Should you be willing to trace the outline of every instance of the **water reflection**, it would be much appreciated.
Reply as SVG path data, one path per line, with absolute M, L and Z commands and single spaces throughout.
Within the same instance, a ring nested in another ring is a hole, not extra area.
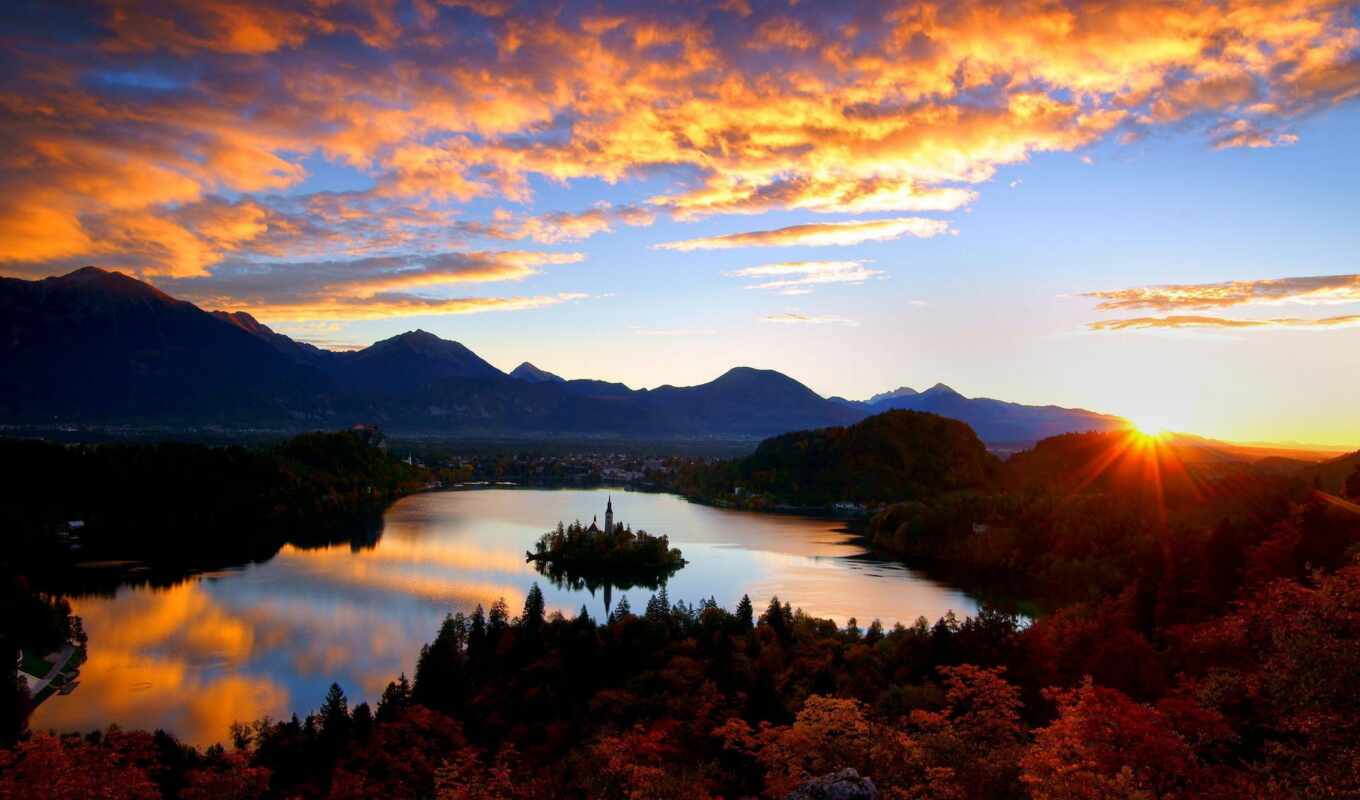
M 268 562 L 193 578 L 172 587 L 124 586 L 112 595 L 72 598 L 89 636 L 89 659 L 82 668 L 80 689 L 42 704 L 31 723 L 35 729 L 88 730 L 115 722 L 126 727 L 163 727 L 198 745 L 222 740 L 231 721 L 306 712 L 319 706 L 331 681 L 338 681 L 353 699 L 375 700 L 386 683 L 401 672 L 412 673 L 417 654 L 447 612 L 489 605 L 501 597 L 516 611 L 532 583 L 539 582 L 550 609 L 572 614 L 585 605 L 597 617 L 607 602 L 602 593 L 548 582 L 524 561 L 524 552 L 557 521 L 589 520 L 603 509 L 606 491 L 538 491 L 505 489 L 417 495 L 398 502 L 385 514 L 382 535 L 370 549 L 347 544 L 310 549 L 287 546 Z M 615 493 L 615 508 L 636 527 L 668 535 L 690 563 L 666 583 L 671 600 L 696 603 L 711 596 L 729 609 L 746 593 L 760 607 L 774 594 L 812 614 L 837 619 L 880 620 L 887 624 L 975 611 L 974 601 L 898 565 L 857 558 L 864 554 L 834 522 L 728 511 L 691 504 L 671 495 Z M 611 605 L 625 595 L 635 610 L 644 606 L 651 590 L 613 591 Z

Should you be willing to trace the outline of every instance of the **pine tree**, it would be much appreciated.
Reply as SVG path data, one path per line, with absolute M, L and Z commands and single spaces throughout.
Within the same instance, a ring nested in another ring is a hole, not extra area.
M 377 707 L 377 719 L 384 721 L 395 719 L 411 704 L 412 690 L 409 682 L 403 671 L 397 682 L 390 682 L 384 691 Z
M 744 594 L 736 608 L 736 617 L 746 629 L 750 629 L 754 624 L 754 616 L 753 605 L 748 595 Z
M 541 627 L 544 621 L 545 607 L 545 602 L 543 594 L 536 581 L 531 587 L 525 599 L 522 621 L 525 627 L 535 630 Z
M 322 733 L 326 738 L 334 740 L 344 739 L 348 736 L 351 722 L 346 695 L 337 682 L 332 684 L 319 711 Z
M 615 622 L 631 615 L 631 607 L 625 594 L 620 599 L 610 616 L 610 623 Z
M 360 740 L 367 739 L 371 733 L 374 722 L 374 716 L 367 702 L 362 702 L 355 706 L 352 715 L 352 726 L 354 738 Z

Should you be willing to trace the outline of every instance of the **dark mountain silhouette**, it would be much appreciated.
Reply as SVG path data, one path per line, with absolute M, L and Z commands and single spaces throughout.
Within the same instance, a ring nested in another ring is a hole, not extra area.
M 553 373 L 540 369 L 526 360 L 509 373 L 510 377 L 529 382 L 556 382 L 565 383 L 565 379 Z
M 903 386 L 894 390 L 879 393 L 872 396 L 866 401 L 866 405 L 872 405 L 896 398 L 901 397 L 907 397 L 919 394 L 914 388 Z
M 210 314 L 251 334 L 271 345 L 275 350 L 296 361 L 316 366 L 323 366 L 329 364 L 332 353 L 321 349 L 311 344 L 297 341 L 285 335 L 277 333 L 245 312 L 211 311 Z
M 663 386 L 646 393 L 649 414 L 682 425 L 703 425 L 713 432 L 733 432 L 744 429 L 766 434 L 832 423 L 849 423 L 860 419 L 859 413 L 828 401 L 797 381 L 776 371 L 737 366 L 709 383 L 690 387 Z
M 633 390 L 622 384 L 596 380 L 565 380 L 525 363 L 507 376 L 463 345 L 424 331 L 407 332 L 354 352 L 327 351 L 282 335 L 243 312 L 206 312 L 126 275 L 88 267 L 67 275 L 35 281 L 0 278 L 0 349 L 7 367 L 0 379 L 0 421 L 11 423 L 118 423 L 296 428 L 375 421 L 394 431 L 426 434 L 573 433 L 677 437 L 758 437 L 800 429 L 850 424 L 890 408 L 926 411 L 968 422 L 985 442 L 1027 442 L 1062 432 L 1123 427 L 1123 420 L 1080 410 L 1027 406 L 982 398 L 969 399 L 940 384 L 920 394 L 904 387 L 884 394 L 874 404 L 822 398 L 806 386 L 777 372 L 740 366 L 701 386 Z
M 346 389 L 368 393 L 389 394 L 410 392 L 450 378 L 477 379 L 501 379 L 507 376 L 460 343 L 443 339 L 422 329 L 385 339 L 359 351 L 332 354 L 332 371 Z
M 762 436 L 797 428 L 855 421 L 861 414 L 821 398 L 805 386 L 777 372 L 738 368 L 705 385 L 635 391 L 620 383 L 589 380 L 530 382 L 509 377 L 462 345 L 420 330 L 402 334 L 355 352 L 332 352 L 294 341 L 241 312 L 206 312 L 128 276 L 91 267 L 63 276 L 34 281 L 0 279 L 0 350 L 7 368 L 0 380 L 0 421 L 15 423 L 112 423 L 308 427 L 375 421 L 394 431 L 434 434 L 505 433 L 578 433 L 650 436 Z
M 1096 430 L 1113 430 L 1128 427 L 1128 422 L 1121 418 L 1089 411 L 1055 406 L 1032 406 L 986 398 L 968 398 L 941 382 L 920 393 L 904 388 L 878 395 L 861 406 L 870 414 L 893 409 L 925 411 L 967 422 L 983 440 L 992 443 L 1017 443 L 1030 442 L 1066 433 Z
M 325 376 L 286 356 L 262 338 L 125 275 L 87 267 L 66 275 L 37 281 L 0 278 L 0 349 L 5 367 L 0 378 L 0 415 L 8 419 L 38 422 L 68 421 L 219 422 L 243 418 L 293 418 L 287 409 L 301 387 L 318 388 L 325 384 Z

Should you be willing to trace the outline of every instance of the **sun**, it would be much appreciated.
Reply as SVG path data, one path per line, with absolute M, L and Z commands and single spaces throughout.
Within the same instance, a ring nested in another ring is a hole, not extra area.
M 1135 432 L 1145 439 L 1159 439 L 1164 438 L 1172 432 L 1170 427 L 1163 421 L 1152 417 L 1127 418 Z

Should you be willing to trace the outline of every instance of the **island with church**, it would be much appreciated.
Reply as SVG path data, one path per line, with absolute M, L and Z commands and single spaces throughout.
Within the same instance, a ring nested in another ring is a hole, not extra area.
M 578 521 L 568 525 L 559 522 L 556 528 L 540 537 L 533 552 L 526 551 L 526 560 L 535 564 L 537 570 L 559 585 L 593 590 L 601 586 L 627 589 L 637 586 L 657 587 L 687 564 L 680 550 L 671 547 L 666 535 L 652 535 L 643 530 L 634 531 L 624 523 L 614 523 L 612 496 L 607 502 L 603 529 L 594 518 L 588 527 Z

